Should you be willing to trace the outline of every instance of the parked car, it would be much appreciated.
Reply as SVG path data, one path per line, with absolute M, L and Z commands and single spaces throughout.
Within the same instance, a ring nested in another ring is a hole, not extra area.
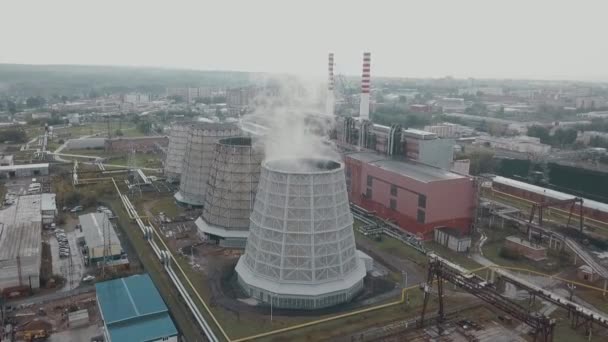
M 71 209 L 70 212 L 73 213 L 79 212 L 83 210 L 83 207 L 79 205 L 80 206 L 76 206 Z
M 84 282 L 93 282 L 91 281 L 95 280 L 95 277 L 91 275 L 89 275 L 85 276 L 82 280 Z

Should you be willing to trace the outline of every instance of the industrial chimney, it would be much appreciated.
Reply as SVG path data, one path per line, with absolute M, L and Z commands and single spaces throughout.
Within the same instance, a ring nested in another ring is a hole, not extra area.
M 359 116 L 360 120 L 369 120 L 370 98 L 370 75 L 371 57 L 371 53 L 367 52 L 364 52 L 363 57 L 362 79 L 361 84 L 360 109 L 360 114 Z
M 326 114 L 334 116 L 335 105 L 334 82 L 334 54 L 329 52 L 328 63 L 328 87 L 326 107 Z

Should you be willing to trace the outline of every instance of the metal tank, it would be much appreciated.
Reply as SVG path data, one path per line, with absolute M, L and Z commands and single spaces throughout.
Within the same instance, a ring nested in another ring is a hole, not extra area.
M 239 282 L 244 291 L 254 298 L 281 308 L 304 309 L 314 309 L 326 307 L 349 301 L 362 289 L 366 270 L 364 262 L 359 258 L 356 250 L 353 229 L 353 220 L 348 201 L 343 164 L 335 161 L 323 159 L 284 159 L 265 161 L 262 165 L 261 174 L 253 212 L 250 218 L 250 231 L 244 255 L 240 258 L 236 267 Z
M 236 125 L 224 123 L 197 123 L 192 125 L 188 136 L 181 177 L 179 192 L 174 195 L 178 202 L 193 206 L 203 206 L 207 188 L 207 182 L 210 169 L 215 151 L 215 145 L 218 140 L 228 137 L 238 136 L 240 131 Z

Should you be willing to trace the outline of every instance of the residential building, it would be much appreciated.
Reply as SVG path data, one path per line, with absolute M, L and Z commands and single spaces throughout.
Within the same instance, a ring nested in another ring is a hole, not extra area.
M 538 154 L 542 154 L 550 152 L 552 146 L 541 143 L 539 138 L 526 136 L 505 137 L 485 136 L 479 136 L 475 138 L 475 144 L 500 149 L 524 153 Z

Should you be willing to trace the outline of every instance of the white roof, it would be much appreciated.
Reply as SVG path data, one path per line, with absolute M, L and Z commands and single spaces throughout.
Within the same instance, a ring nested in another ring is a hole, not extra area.
M 91 214 L 80 215 L 79 218 L 85 240 L 85 242 L 90 249 L 102 246 L 104 246 L 104 233 L 109 239 L 108 245 L 115 245 L 119 246 L 121 245 L 113 226 L 109 220 L 107 214 L 103 213 L 89 213 Z
M 43 211 L 47 211 L 56 210 L 56 200 L 55 202 L 56 195 L 53 193 L 43 193 L 41 196 L 41 210 Z
M 21 169 L 34 169 L 47 168 L 49 167 L 49 163 L 42 163 L 38 164 L 30 164 L 16 165 L 4 166 L 0 166 L 0 171 L 7 171 Z
M 547 196 L 548 197 L 560 200 L 570 199 L 576 196 L 530 184 L 512 179 L 499 176 L 495 176 L 492 181 L 494 182 L 518 188 L 538 194 Z M 586 208 L 593 209 L 608 213 L 608 204 L 603 203 L 583 198 L 584 201 L 583 206 Z

